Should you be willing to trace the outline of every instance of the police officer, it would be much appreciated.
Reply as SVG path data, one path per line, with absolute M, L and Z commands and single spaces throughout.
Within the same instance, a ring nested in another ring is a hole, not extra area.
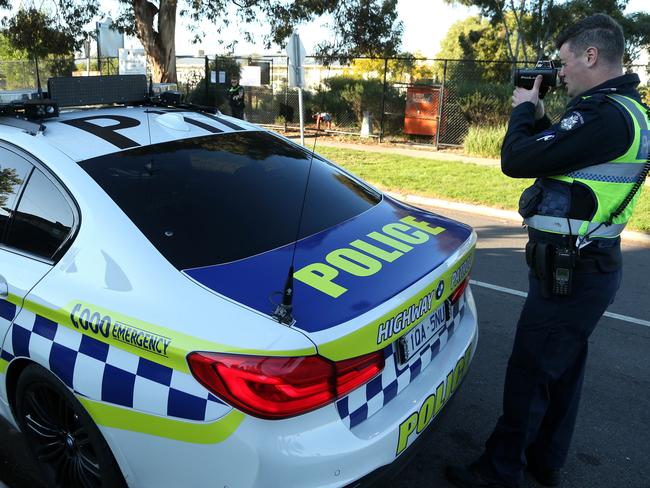
M 479 459 L 468 466 L 449 466 L 446 473 L 449 480 L 457 487 L 517 487 L 525 468 L 543 486 L 557 486 L 560 482 L 560 469 L 565 463 L 578 409 L 590 334 L 617 292 L 621 278 L 620 234 L 631 215 L 647 172 L 650 141 L 649 118 L 636 90 L 639 80 L 636 74 L 623 74 L 622 63 L 624 40 L 621 27 L 609 16 L 597 13 L 565 29 L 557 41 L 562 65 L 560 73 L 571 99 L 559 123 L 551 125 L 539 96 L 540 76 L 531 90 L 516 87 L 512 99 L 513 109 L 502 148 L 502 170 L 509 176 L 517 178 L 536 177 L 536 183 L 522 194 L 519 208 L 530 233 L 525 255 L 529 266 L 529 293 L 518 323 L 512 352 L 506 372 L 502 414 Z
M 229 103 L 231 111 L 232 116 L 240 119 L 244 119 L 244 110 L 245 106 L 244 97 L 244 89 L 239 83 L 239 78 L 234 75 L 231 79 L 231 86 L 228 93 L 229 99 Z

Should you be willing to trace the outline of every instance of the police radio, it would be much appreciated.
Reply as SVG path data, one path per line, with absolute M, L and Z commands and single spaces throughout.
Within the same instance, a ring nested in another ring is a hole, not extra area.
M 529 90 L 533 88 L 536 77 L 540 75 L 543 77 L 539 92 L 539 98 L 543 99 L 550 89 L 560 86 L 559 69 L 555 65 L 554 61 L 548 60 L 539 60 L 534 68 L 515 68 L 513 76 L 513 82 L 515 86 L 524 88 Z

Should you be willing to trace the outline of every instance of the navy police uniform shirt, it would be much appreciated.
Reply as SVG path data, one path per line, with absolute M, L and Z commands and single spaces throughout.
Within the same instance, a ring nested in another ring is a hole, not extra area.
M 624 116 L 618 104 L 605 98 L 607 94 L 615 93 L 641 101 L 636 88 L 640 80 L 636 74 L 627 74 L 609 80 L 572 99 L 568 104 L 565 112 L 558 123 L 552 124 L 547 116 L 538 121 L 534 119 L 535 107 L 531 102 L 522 103 L 513 109 L 501 153 L 502 170 L 506 175 L 516 178 L 535 178 L 565 174 L 588 166 L 613 160 L 625 153 L 633 141 L 634 128 L 629 117 Z M 612 271 L 621 267 L 620 238 L 600 245 L 589 245 L 582 251 L 583 257 L 595 259 L 602 271 Z M 595 211 L 595 203 L 589 190 L 584 185 L 571 185 L 571 207 L 568 217 L 589 220 Z

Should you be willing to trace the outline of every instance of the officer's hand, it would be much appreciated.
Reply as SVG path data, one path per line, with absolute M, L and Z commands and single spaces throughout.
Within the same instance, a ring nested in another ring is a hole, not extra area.
M 521 87 L 516 87 L 512 96 L 512 108 L 516 107 L 521 104 L 526 102 L 530 102 L 534 104 L 536 108 L 536 118 L 540 109 L 539 105 L 540 101 L 539 96 L 539 89 L 543 79 L 542 75 L 538 75 L 535 80 L 533 87 L 529 90 Z M 543 102 L 541 108 L 542 118 L 544 113 L 544 112 Z

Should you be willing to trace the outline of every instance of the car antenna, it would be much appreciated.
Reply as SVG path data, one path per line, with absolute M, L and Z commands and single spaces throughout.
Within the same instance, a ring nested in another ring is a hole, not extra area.
M 320 124 L 317 124 L 316 133 L 310 159 L 308 173 L 299 216 L 299 220 L 293 248 L 291 262 L 282 295 L 282 299 L 281 303 L 277 304 L 276 308 L 272 315 L 278 322 L 289 326 L 294 325 L 296 321 L 293 316 L 293 297 L 294 287 L 293 283 L 294 265 L 296 252 L 301 229 L 308 188 L 314 159 L 316 144 L 320 131 Z
M 43 99 L 43 95 L 40 77 L 38 61 L 38 56 L 36 55 L 34 56 L 36 73 L 37 83 L 37 93 L 38 93 L 37 97 L 40 101 L 41 100 Z

